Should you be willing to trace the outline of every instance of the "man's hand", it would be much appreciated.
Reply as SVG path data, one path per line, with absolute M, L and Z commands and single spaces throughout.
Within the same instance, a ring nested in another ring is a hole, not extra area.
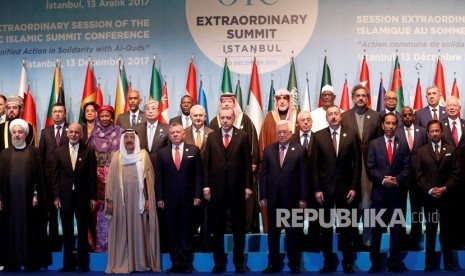
M 394 187 L 398 186 L 398 181 L 397 183 L 396 177 L 390 176 L 385 176 L 384 183 L 385 186 L 388 187 Z
M 349 204 L 355 199 L 356 195 L 356 191 L 354 190 L 350 190 L 349 193 L 348 192 L 346 199 L 347 197 L 347 203 Z
M 305 209 L 307 206 L 307 202 L 302 200 L 299 200 L 299 208 Z
M 202 202 L 200 198 L 194 198 L 194 203 L 193 201 L 194 206 L 198 206 L 201 205 L 201 201 Z
M 316 192 L 315 195 L 315 197 L 317 201 L 319 204 L 323 204 L 324 200 L 323 192 Z
M 253 193 L 251 189 L 247 188 L 245 188 L 245 199 L 248 200 L 252 194 Z
M 59 198 L 58 198 L 54 200 L 54 204 L 55 206 L 58 211 L 61 209 L 61 202 Z
M 164 201 L 162 200 L 161 200 L 157 202 L 157 206 L 162 209 L 164 209 L 165 205 Z
M 33 195 L 32 204 L 34 207 L 38 205 L 38 199 L 37 195 Z

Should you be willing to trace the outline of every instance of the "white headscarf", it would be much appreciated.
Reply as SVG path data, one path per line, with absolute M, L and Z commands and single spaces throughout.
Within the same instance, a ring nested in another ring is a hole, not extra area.
M 145 177 L 144 170 L 144 164 L 142 164 L 142 156 L 140 148 L 140 141 L 138 136 L 134 130 L 127 130 L 121 135 L 120 146 L 120 152 L 122 156 L 122 165 L 128 165 L 135 164 L 137 173 L 139 190 L 139 212 L 142 214 L 144 211 L 145 204 L 144 187 L 144 181 Z M 134 151 L 132 154 L 128 154 L 124 144 L 124 136 L 127 134 L 135 134 Z M 122 192 L 123 192 L 122 186 L 121 188 Z M 124 194 L 123 196 L 123 202 L 124 200 Z
M 12 132 L 13 127 L 17 125 L 21 126 L 26 134 L 26 135 L 29 134 L 29 128 L 28 124 L 25 120 L 21 119 L 14 119 L 14 120 L 10 122 L 9 126 L 9 130 L 11 134 Z

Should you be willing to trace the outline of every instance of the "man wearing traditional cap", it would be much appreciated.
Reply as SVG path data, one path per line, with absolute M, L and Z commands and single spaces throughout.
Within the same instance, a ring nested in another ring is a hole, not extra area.
M 22 113 L 23 109 L 23 100 L 18 96 L 10 96 L 6 102 L 6 121 L 0 125 L 0 152 L 7 148 L 11 145 L 11 133 L 8 131 L 9 127 L 9 122 L 20 117 Z M 27 135 L 25 140 L 27 145 L 34 145 L 34 141 L 33 128 L 31 124 L 27 124 L 30 130 Z
M 45 190 L 40 160 L 38 152 L 33 146 L 27 144 L 26 139 L 31 129 L 26 121 L 19 119 L 9 121 L 8 129 L 11 135 L 11 146 L 4 150 L 0 155 L 0 210 L 0 265 L 4 266 L 4 271 L 19 271 L 23 265 L 27 271 L 39 270 L 48 266 L 51 262 L 51 255 L 47 252 L 46 239 L 47 228 L 46 223 Z
M 126 99 L 128 103 L 130 110 L 118 115 L 116 122 L 116 126 L 117 125 L 124 129 L 134 128 L 136 124 L 140 123 L 144 123 L 146 121 L 144 112 L 139 109 L 139 104 L 141 103 L 140 92 L 137 90 L 131 90 L 127 95 Z
M 319 107 L 311 112 L 311 116 L 313 119 L 313 124 L 311 130 L 312 132 L 316 132 L 327 127 L 328 127 L 328 123 L 326 119 L 326 111 L 328 107 L 334 105 L 334 103 L 336 96 L 334 91 L 334 87 L 330 85 L 324 85 L 321 90 L 320 99 L 322 103 L 322 107 Z M 343 112 L 342 109 L 341 112 Z
M 246 132 L 251 146 L 252 167 L 252 171 L 254 174 L 254 184 L 253 191 L 255 196 L 252 196 L 246 203 L 246 232 L 259 233 L 259 220 L 258 216 L 259 210 L 258 193 L 258 168 L 260 161 L 258 147 L 258 138 L 257 131 L 249 116 L 242 112 L 240 107 L 234 94 L 227 92 L 220 96 L 220 110 L 224 108 L 231 108 L 234 110 L 236 118 L 234 124 L 235 127 Z M 211 120 L 209 127 L 215 131 L 220 129 L 220 118 L 218 114 L 216 117 Z

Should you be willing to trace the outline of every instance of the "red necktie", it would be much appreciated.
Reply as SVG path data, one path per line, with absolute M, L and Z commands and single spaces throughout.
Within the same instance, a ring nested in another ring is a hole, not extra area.
M 390 138 L 388 141 L 387 151 L 389 163 L 391 166 L 393 157 L 392 140 Z
M 411 152 L 412 150 L 414 141 L 410 131 L 410 127 L 408 127 L 406 128 L 407 132 L 407 135 L 408 143 L 410 151 Z
M 229 134 L 225 134 L 224 137 L 224 147 L 227 148 L 228 148 L 229 144 Z
M 433 113 L 433 118 L 434 120 L 438 120 L 437 111 L 436 113 L 437 109 L 435 108 L 432 109 Z
M 458 134 L 456 125 L 456 121 L 454 121 L 452 122 L 453 126 L 452 131 L 452 135 L 454 142 L 455 146 L 458 147 Z
M 179 149 L 178 145 L 176 148 L 175 146 L 175 155 L 174 162 L 175 160 L 175 165 L 178 171 L 180 169 L 181 161 Z

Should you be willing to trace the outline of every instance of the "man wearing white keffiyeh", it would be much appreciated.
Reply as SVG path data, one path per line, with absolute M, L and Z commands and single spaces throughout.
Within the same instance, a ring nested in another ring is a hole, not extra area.
M 105 211 L 108 221 L 108 261 L 106 273 L 123 273 L 153 271 L 161 271 L 158 229 L 158 221 L 155 203 L 154 180 L 154 173 L 148 153 L 140 147 L 138 135 L 134 130 L 126 130 L 121 137 L 120 150 L 113 155 L 110 167 L 109 176 L 106 187 L 106 196 Z

